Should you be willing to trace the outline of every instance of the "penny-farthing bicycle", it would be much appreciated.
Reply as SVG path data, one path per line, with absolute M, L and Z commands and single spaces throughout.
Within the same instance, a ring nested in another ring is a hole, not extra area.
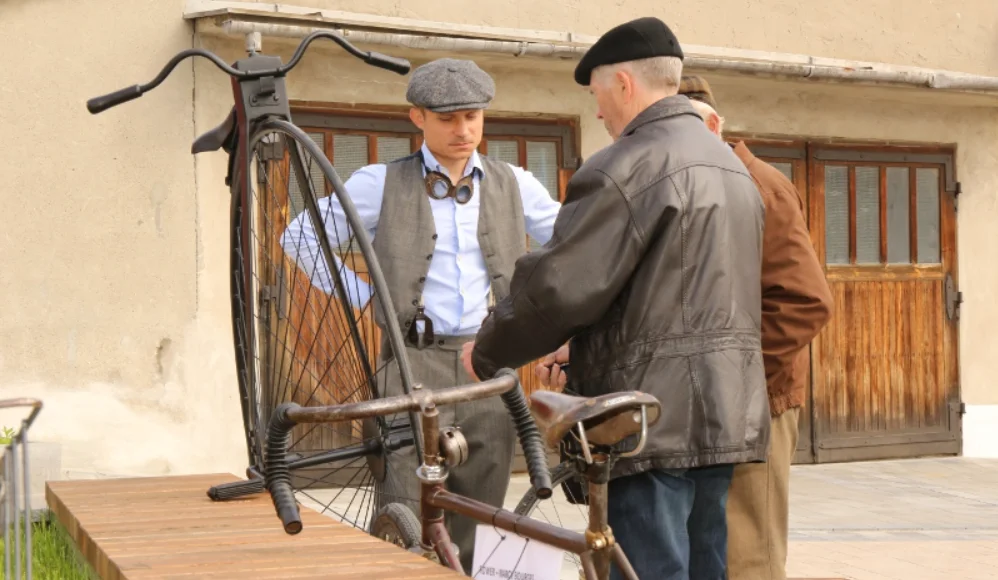
M 389 375 L 400 380 L 404 393 L 410 393 L 414 384 L 396 316 L 369 238 L 338 175 L 318 144 L 292 122 L 284 78 L 300 61 L 311 42 L 327 38 L 370 65 L 403 75 L 410 70 L 409 61 L 359 49 L 334 32 L 315 32 L 303 40 L 288 63 L 259 52 L 259 35 L 247 36 L 248 56 L 229 66 L 216 55 L 198 48 L 178 52 L 152 81 L 89 100 L 88 109 L 95 114 L 138 97 L 160 85 L 180 62 L 189 57 L 205 57 L 231 77 L 235 105 L 225 122 L 195 140 L 192 154 L 224 150 L 228 155 L 227 183 L 231 193 L 231 307 L 238 379 L 249 464 L 247 480 L 211 488 L 207 493 L 213 500 L 222 501 L 265 491 L 266 427 L 276 406 L 289 403 L 307 406 L 333 405 L 382 399 Z M 292 430 L 287 458 L 294 495 L 301 504 L 367 531 L 378 509 L 398 498 L 385 496 L 397 474 L 389 466 L 391 453 L 415 444 L 417 462 L 422 463 L 422 437 L 416 412 L 337 423 L 301 425 Z M 506 397 L 520 415 L 517 424 L 532 424 L 521 390 Z M 345 221 L 330 220 L 331 198 L 339 202 Z M 540 454 L 540 441 L 535 434 L 532 454 Z M 383 313 L 384 324 L 375 323 L 375 311 Z

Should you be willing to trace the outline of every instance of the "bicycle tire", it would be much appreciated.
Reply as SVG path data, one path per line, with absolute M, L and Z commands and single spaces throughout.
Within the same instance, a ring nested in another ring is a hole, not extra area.
M 253 417 L 253 386 L 246 375 L 246 361 L 249 357 L 245 351 L 250 348 L 246 340 L 244 313 L 241 307 L 245 302 L 242 286 L 244 275 L 243 263 L 239 256 L 239 241 L 242 236 L 242 221 L 243 201 L 241 195 L 232 195 L 230 207 L 230 290 L 231 317 L 238 387 L 249 465 L 256 466 L 263 452 L 262 440 L 257 430 L 258 426 Z
M 575 461 L 565 461 L 554 467 L 551 471 L 551 475 L 552 487 L 556 489 L 561 487 L 563 483 L 580 475 Z M 526 516 L 530 517 L 535 509 L 542 500 L 538 496 L 536 491 L 533 486 L 529 486 L 513 511 L 518 515 Z
M 419 519 L 411 509 L 401 503 L 389 503 L 380 509 L 374 519 L 371 528 L 371 535 L 409 551 L 420 544 L 422 531 Z
M 272 408 L 290 400 L 305 405 L 325 405 L 378 398 L 389 373 L 394 373 L 407 393 L 413 382 L 402 336 L 373 247 L 335 169 L 311 137 L 292 123 L 274 118 L 257 123 L 248 142 L 249 165 L 234 173 L 249 182 L 232 201 L 232 319 L 244 428 L 251 470 L 262 476 L 265 428 Z M 369 530 L 377 506 L 386 505 L 379 489 L 389 476 L 385 456 L 393 449 L 415 443 L 421 459 L 421 434 L 410 425 L 419 425 L 412 413 L 401 427 L 394 427 L 397 417 L 340 425 L 300 426 L 290 448 L 292 484 L 299 502 L 356 527 Z M 301 217 L 314 225 L 320 190 L 337 199 L 349 226 L 348 247 L 331 245 L 324 228 L 313 228 L 321 254 L 306 265 L 289 257 L 283 236 L 291 220 Z M 361 281 L 359 264 L 363 264 L 372 295 L 360 306 L 352 299 L 363 294 L 359 288 L 349 287 L 343 266 L 358 274 L 353 283 Z M 241 485 L 228 491 L 214 488 L 208 494 L 217 501 L 263 489 L 258 485 Z M 385 311 L 386 326 L 374 329 L 373 310 L 377 306 Z M 394 356 L 380 358 L 381 334 Z M 340 495 L 353 492 L 348 503 Z

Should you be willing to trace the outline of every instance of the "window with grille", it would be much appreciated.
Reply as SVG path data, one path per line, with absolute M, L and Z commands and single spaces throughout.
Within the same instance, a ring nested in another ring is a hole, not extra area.
M 940 193 L 944 168 L 934 165 L 827 162 L 823 167 L 826 264 L 831 265 L 890 265 L 937 264 L 941 262 L 940 239 Z
M 846 267 L 866 268 L 940 267 L 946 258 L 943 241 L 945 232 L 944 216 L 956 187 L 952 151 L 936 146 L 891 146 L 834 144 L 785 139 L 748 138 L 743 139 L 755 156 L 765 161 L 781 172 L 795 185 L 808 208 L 805 213 L 815 246 L 821 248 L 826 266 L 844 272 Z M 727 135 L 728 141 L 734 143 L 742 139 L 735 135 Z

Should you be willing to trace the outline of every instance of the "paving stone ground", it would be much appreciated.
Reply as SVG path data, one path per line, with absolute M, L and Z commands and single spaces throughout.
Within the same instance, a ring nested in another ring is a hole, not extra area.
M 998 579 L 998 460 L 955 458 L 928 458 L 910 460 L 795 466 L 792 471 L 789 574 L 793 578 L 842 578 L 852 580 L 959 580 Z M 575 529 L 584 529 L 585 515 L 577 506 L 558 501 L 546 507 L 545 518 Z M 518 475 L 512 483 L 506 506 L 512 508 L 528 484 L 526 478 Z M 578 578 L 570 562 L 566 561 L 564 580 Z
M 791 488 L 791 539 L 788 573 L 796 577 L 823 577 L 836 576 L 853 580 L 925 580 L 998 578 L 998 460 L 955 458 L 930 458 L 900 461 L 868 462 L 794 467 Z

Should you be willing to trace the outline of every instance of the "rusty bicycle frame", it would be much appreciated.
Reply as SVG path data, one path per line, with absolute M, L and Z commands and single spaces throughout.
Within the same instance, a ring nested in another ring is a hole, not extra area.
M 286 403 L 278 407 L 272 416 L 267 436 L 268 464 L 266 470 L 266 484 L 287 534 L 298 534 L 302 529 L 300 514 L 291 489 L 286 454 L 287 443 L 292 427 L 302 423 L 336 422 L 368 418 L 408 411 L 418 411 L 421 420 L 424 451 L 422 464 L 416 472 L 421 483 L 420 518 L 422 530 L 421 549 L 428 553 L 433 551 L 446 567 L 464 573 L 444 524 L 444 513 L 450 511 L 580 556 L 586 580 L 606 580 L 611 560 L 617 565 L 627 580 L 638 580 L 636 574 L 606 523 L 606 479 L 590 480 L 590 522 L 586 533 L 575 532 L 450 492 L 445 485 L 448 473 L 445 456 L 441 458 L 439 413 L 436 407 L 497 396 L 521 388 L 515 371 L 503 369 L 491 380 L 432 391 L 415 384 L 411 393 L 377 400 L 321 407 L 303 407 L 293 403 Z M 540 498 L 551 496 L 551 480 L 544 463 L 540 463 L 543 473 L 535 473 L 537 464 L 528 461 L 531 480 Z

